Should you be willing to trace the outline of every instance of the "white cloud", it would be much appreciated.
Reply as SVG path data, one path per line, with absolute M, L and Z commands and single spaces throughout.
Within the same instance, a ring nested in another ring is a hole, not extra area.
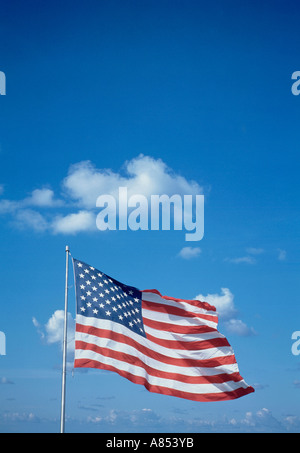
M 45 334 L 42 327 L 35 317 L 33 317 L 32 320 L 33 324 L 37 330 L 37 331 L 42 339 L 46 338 L 45 337 Z
M 121 410 L 112 408 L 106 409 L 102 409 L 98 414 L 88 415 L 84 418 L 77 418 L 73 417 L 69 418 L 68 422 L 71 431 L 78 430 L 78 424 L 88 423 L 92 428 L 87 429 L 92 431 L 113 432 L 147 432 L 151 433 L 156 432 L 210 433 L 277 433 L 281 432 L 288 433 L 299 433 L 300 421 L 299 416 L 290 414 L 279 418 L 275 417 L 268 408 L 263 408 L 253 412 L 249 411 L 241 413 L 236 409 L 234 416 L 226 412 L 219 411 L 218 415 L 214 417 L 210 416 L 206 418 L 204 414 L 200 416 L 178 416 L 179 410 L 177 406 L 174 413 L 163 415 L 152 410 L 137 409 L 131 410 Z M 31 412 L 13 412 L 5 411 L 0 417 L 0 422 L 3 427 L 7 423 L 16 422 L 29 423 L 38 422 L 45 425 L 46 429 L 49 421 L 55 423 L 58 421 L 54 418 L 41 418 Z M 90 406 L 77 406 L 80 408 L 89 409 L 94 412 L 96 407 Z
M 46 339 L 48 344 L 57 343 L 62 343 L 63 339 L 63 335 L 64 315 L 64 311 L 62 310 L 56 310 L 53 314 L 49 319 L 45 325 Z
M 91 231 L 96 230 L 96 220 L 95 216 L 92 212 L 86 211 L 79 211 L 78 213 L 74 213 L 66 215 L 65 217 L 61 216 L 55 218 L 52 223 L 52 228 L 54 233 L 71 234 L 75 234 L 84 231 Z
M 34 317 L 33 316 L 32 321 L 33 323 L 36 328 L 39 328 L 40 326 L 40 325 L 36 318 Z
M 0 201 L 0 213 L 16 212 L 20 209 L 31 207 L 56 207 L 64 205 L 63 200 L 55 199 L 55 193 L 50 189 L 44 188 L 42 189 L 37 189 L 33 190 L 29 196 L 21 200 L 16 201 L 4 199 Z
M 86 423 L 97 425 L 100 430 L 111 432 L 113 427 L 115 431 L 126 432 L 136 429 L 152 432 L 158 430 L 166 432 L 203 433 L 213 432 L 218 433 L 242 433 L 251 432 L 255 433 L 266 432 L 298 432 L 300 420 L 298 416 L 289 416 L 280 420 L 274 417 L 269 409 L 263 408 L 254 412 L 248 411 L 239 415 L 238 410 L 233 418 L 222 412 L 216 417 L 207 419 L 200 416 L 189 416 L 182 417 L 178 416 L 178 409 L 171 415 L 163 416 L 152 410 L 123 410 L 111 409 L 102 414 L 92 415 L 87 416 Z
M 160 159 L 156 160 L 150 157 L 142 155 L 139 155 L 138 157 L 126 163 L 125 166 L 129 176 L 127 179 L 129 185 L 128 189 L 129 193 L 140 193 L 148 197 L 152 194 L 165 194 L 169 195 L 176 194 L 196 194 L 203 193 L 203 189 L 194 181 L 188 181 L 183 177 L 174 172 Z
M 198 247 L 183 247 L 180 251 L 178 255 L 182 258 L 185 259 L 190 259 L 195 258 L 199 256 L 201 252 L 201 249 Z
M 203 188 L 198 185 L 195 181 L 188 181 L 183 177 L 175 173 L 160 159 L 156 159 L 141 154 L 137 157 L 129 161 L 125 162 L 122 172 L 114 172 L 110 169 L 98 169 L 91 161 L 83 161 L 71 166 L 68 175 L 63 182 L 63 187 L 66 195 L 78 203 L 79 206 L 86 208 L 95 208 L 97 197 L 104 194 L 113 195 L 117 200 L 119 187 L 127 187 L 128 191 L 128 197 L 135 194 L 141 194 L 148 198 L 153 194 L 164 194 L 168 195 L 177 194 L 198 194 L 203 193 Z
M 56 200 L 55 197 L 54 192 L 50 189 L 44 188 L 42 189 L 37 189 L 33 190 L 30 196 L 24 199 L 21 203 L 21 204 L 25 205 L 43 207 L 53 207 L 60 206 L 63 204 L 62 200 Z
M 252 428 L 253 429 L 263 432 L 279 432 L 284 430 L 282 423 L 277 420 L 272 414 L 270 410 L 266 408 L 262 408 L 255 413 L 250 412 L 250 411 L 246 413 L 244 419 L 241 420 L 241 424 Z
M 102 416 L 97 415 L 95 416 L 87 416 L 87 423 L 97 424 L 101 424 L 103 426 L 111 426 L 126 427 L 142 428 L 143 427 L 149 428 L 149 426 L 153 429 L 161 427 L 160 423 L 165 421 L 159 415 L 151 409 L 145 409 L 126 411 L 128 410 L 124 410 L 110 409 L 108 413 Z
M 249 328 L 244 322 L 236 318 L 238 312 L 235 306 L 234 301 L 234 296 L 231 291 L 227 288 L 221 288 L 221 294 L 207 294 L 207 296 L 200 294 L 194 298 L 198 300 L 207 302 L 215 307 L 220 319 L 224 320 L 224 325 L 226 329 L 229 333 L 241 336 L 250 336 L 255 334 L 254 328 Z
M 12 218 L 11 224 L 20 229 L 30 229 L 37 232 L 42 232 L 48 230 L 49 224 L 44 214 L 40 213 L 37 209 L 42 208 L 50 208 L 62 206 L 63 202 L 60 200 L 56 200 L 53 191 L 49 189 L 36 189 L 31 192 L 30 196 L 18 201 L 4 199 L 0 201 L 0 214 L 5 215 L 9 214 Z M 36 209 L 32 209 L 33 206 Z
M 3 415 L 3 420 L 7 422 L 40 422 L 40 419 L 34 414 L 30 412 L 31 413 L 9 412 L 5 412 Z
M 48 344 L 58 344 L 62 348 L 63 343 L 64 323 L 64 310 L 56 310 L 48 320 L 44 326 L 40 324 L 34 316 L 32 319 L 32 321 L 42 339 Z M 73 361 L 74 357 L 75 339 L 75 321 L 69 312 L 67 315 L 67 361 L 69 362 L 69 366 L 72 366 Z
M 227 319 L 235 315 L 237 311 L 236 310 L 234 304 L 234 296 L 228 288 L 221 288 L 221 294 L 208 294 L 205 296 L 200 294 L 194 298 L 201 301 L 205 301 L 214 306 L 216 309 L 220 318 Z
M 143 195 L 148 199 L 153 195 L 192 195 L 203 194 L 203 189 L 197 182 L 188 180 L 171 169 L 160 159 L 142 155 L 125 162 L 120 171 L 116 172 L 111 169 L 97 168 L 91 161 L 82 161 L 70 166 L 68 174 L 62 181 L 62 197 L 56 197 L 54 191 L 48 188 L 42 188 L 33 190 L 30 195 L 21 200 L 0 200 L 0 214 L 12 216 L 15 221 L 15 225 L 30 228 L 36 231 L 50 231 L 56 234 L 74 234 L 84 231 L 92 231 L 96 229 L 95 213 L 97 209 L 96 200 L 101 195 L 112 195 L 118 201 L 119 187 L 127 187 L 128 199 L 133 195 Z M 78 212 L 70 212 L 70 208 L 75 208 Z M 53 208 L 60 208 L 59 212 L 55 212 Z M 29 211 L 30 207 L 35 209 Z M 42 208 L 43 212 L 39 212 Z
M 84 161 L 73 165 L 70 167 L 68 176 L 63 180 L 63 188 L 67 197 L 76 201 L 80 207 L 95 209 L 97 197 L 102 194 L 110 194 L 117 185 L 122 185 L 117 174 L 113 173 L 112 170 L 99 170 L 89 161 Z

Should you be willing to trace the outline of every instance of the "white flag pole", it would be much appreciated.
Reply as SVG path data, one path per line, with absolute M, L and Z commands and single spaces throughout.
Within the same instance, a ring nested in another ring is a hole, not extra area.
M 68 264 L 69 264 L 68 260 L 70 251 L 67 245 L 65 250 L 66 254 L 66 266 L 65 289 L 65 298 L 64 321 L 64 325 L 63 348 L 63 354 L 62 377 L 62 382 L 61 405 L 61 417 L 60 432 L 64 434 L 65 420 L 65 398 L 66 376 L 66 362 L 67 340 L 67 321 L 68 299 Z

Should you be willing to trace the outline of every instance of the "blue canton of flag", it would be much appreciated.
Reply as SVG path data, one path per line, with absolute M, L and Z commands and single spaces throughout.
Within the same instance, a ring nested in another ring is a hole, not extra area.
M 73 259 L 75 278 L 77 307 L 76 311 L 78 315 L 108 320 L 122 325 L 139 335 L 146 336 L 144 329 L 142 314 L 142 292 L 136 288 L 131 286 L 125 285 L 83 262 Z

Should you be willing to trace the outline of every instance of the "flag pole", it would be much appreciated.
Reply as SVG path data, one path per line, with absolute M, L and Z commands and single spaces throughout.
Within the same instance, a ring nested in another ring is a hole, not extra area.
M 65 398 L 66 376 L 66 361 L 67 339 L 67 321 L 68 299 L 68 261 L 70 251 L 69 250 L 69 246 L 66 246 L 65 253 L 66 251 L 66 266 L 65 289 L 65 297 L 64 320 L 64 325 L 63 348 L 63 354 L 62 377 L 62 382 L 61 405 L 61 415 L 60 432 L 64 434 L 65 418 Z

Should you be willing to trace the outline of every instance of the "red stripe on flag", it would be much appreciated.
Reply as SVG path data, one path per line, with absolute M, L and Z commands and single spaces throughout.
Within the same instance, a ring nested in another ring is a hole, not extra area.
M 142 308 L 144 309 L 161 313 L 165 313 L 178 316 L 182 318 L 195 318 L 207 320 L 212 322 L 217 323 L 217 316 L 203 314 L 201 313 L 197 313 L 189 312 L 182 308 L 178 308 L 170 305 L 157 303 L 155 302 L 151 302 L 143 299 L 142 302 Z
M 241 387 L 233 391 L 214 393 L 198 394 L 181 391 L 166 387 L 151 385 L 145 378 L 133 375 L 133 374 L 119 369 L 110 365 L 108 365 L 89 359 L 76 359 L 74 365 L 76 367 L 82 367 L 104 369 L 104 370 L 113 371 L 126 378 L 133 383 L 143 385 L 150 392 L 173 396 L 200 402 L 219 401 L 235 399 L 248 394 L 255 390 L 251 387 L 243 388 Z
M 156 344 L 160 345 L 167 348 L 181 350 L 190 350 L 192 351 L 208 349 L 212 348 L 230 346 L 228 340 L 224 337 L 217 338 L 213 338 L 208 340 L 192 341 L 187 341 L 167 340 L 161 339 L 153 336 L 147 333 L 147 339 L 148 339 Z
M 144 325 L 154 329 L 175 333 L 186 335 L 191 334 L 198 334 L 214 332 L 218 332 L 218 329 L 205 325 L 201 325 L 193 326 L 195 325 L 188 326 L 184 326 L 152 320 L 145 317 L 143 318 Z
M 184 367 L 215 367 L 223 365 L 232 364 L 236 362 L 234 354 L 227 356 L 222 356 L 215 358 L 208 359 L 178 358 L 169 357 L 155 351 L 142 345 L 136 341 L 122 334 L 120 334 L 111 330 L 102 329 L 91 326 L 85 326 L 80 324 L 76 324 L 76 331 L 96 336 L 100 338 L 105 338 L 128 345 L 136 349 L 136 350 L 149 357 L 160 362 L 172 365 Z M 77 350 L 77 342 L 75 342 L 75 347 Z
M 152 289 L 154 290 L 143 290 L 142 293 L 154 293 L 158 295 L 162 298 L 166 300 L 171 300 L 180 303 L 180 302 L 184 302 L 196 307 L 204 309 L 208 311 L 216 311 L 216 308 L 212 305 L 206 302 L 200 301 L 196 299 L 192 300 L 180 299 L 168 296 L 163 296 L 158 290 Z
M 127 363 L 143 369 L 151 376 L 178 381 L 189 384 L 220 384 L 231 381 L 238 382 L 243 380 L 239 372 L 227 373 L 223 373 L 214 375 L 202 376 L 193 376 L 183 375 L 179 373 L 174 373 L 162 371 L 154 368 L 146 364 L 137 357 L 129 354 L 98 346 L 94 344 L 78 340 L 76 343 L 76 350 L 89 350 L 107 357 Z

